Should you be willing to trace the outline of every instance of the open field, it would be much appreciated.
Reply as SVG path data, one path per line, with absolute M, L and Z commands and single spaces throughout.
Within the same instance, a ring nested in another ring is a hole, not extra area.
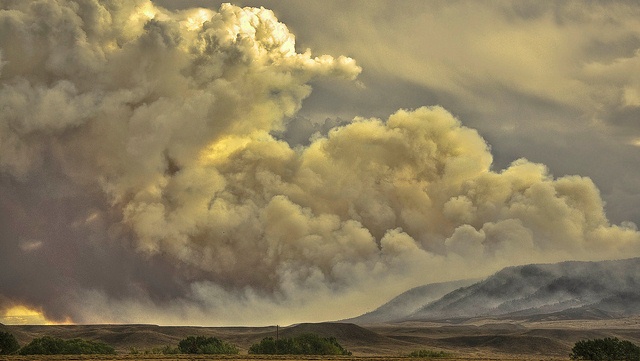
M 423 359 L 397 356 L 317 356 L 270 356 L 272 357 L 258 356 L 254 357 L 249 355 L 231 356 L 222 356 L 180 355 L 114 355 L 112 356 L 0 356 L 0 360 L 5 361 L 31 361 L 35 360 L 48 361 L 98 361 L 121 360 L 168 361 L 172 360 L 207 361 L 211 360 L 232 361 L 272 361 L 276 360 L 291 361 L 390 361 L 400 361 L 427 360 Z M 554 357 L 546 358 L 526 357 L 516 356 L 508 357 L 492 355 L 484 356 L 456 356 L 449 358 L 437 358 L 436 360 L 492 361 L 513 360 L 523 361 L 554 360 L 567 360 L 570 358 L 558 358 Z
M 353 353 L 352 357 L 318 356 L 280 356 L 248 355 L 247 351 L 250 346 L 265 337 L 276 337 L 276 327 L 210 327 L 135 325 L 4 326 L 0 328 L 14 334 L 22 346 L 34 338 L 46 335 L 67 339 L 79 338 L 107 343 L 116 348 L 118 355 L 96 356 L 0 356 L 0 360 L 225 360 L 233 361 L 238 360 L 348 360 L 367 361 L 390 360 L 416 360 L 407 356 L 410 352 L 422 349 L 444 351 L 453 355 L 451 359 L 470 360 L 567 360 L 573 344 L 582 339 L 616 337 L 640 344 L 640 317 L 600 320 L 554 320 L 538 322 L 496 319 L 450 320 L 446 322 L 415 322 L 361 325 L 346 323 L 302 324 L 280 328 L 278 337 L 291 337 L 304 333 L 316 333 L 323 337 L 335 337 L 347 349 Z M 158 354 L 157 348 L 168 345 L 175 346 L 182 339 L 190 335 L 213 336 L 237 345 L 240 349 L 240 355 L 229 356 L 167 355 Z M 139 353 L 131 355 L 132 349 Z

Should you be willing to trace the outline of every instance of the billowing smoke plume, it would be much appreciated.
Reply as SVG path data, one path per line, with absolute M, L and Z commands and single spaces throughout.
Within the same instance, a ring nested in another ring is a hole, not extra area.
M 507 265 L 530 262 L 624 257 L 640 254 L 640 236 L 633 225 L 610 226 L 597 188 L 589 179 L 576 176 L 554 179 L 544 166 L 519 159 L 504 171 L 491 170 L 492 156 L 484 140 L 439 106 L 398 112 L 386 119 L 356 119 L 312 140 L 308 146 L 294 148 L 271 134 L 285 134 L 286 124 L 310 92 L 309 82 L 318 77 L 355 78 L 361 70 L 351 58 L 296 52 L 294 37 L 270 10 L 223 5 L 217 12 L 203 8 L 172 13 L 143 0 L 0 0 L 0 269 L 0 310 L 18 304 L 42 309 L 49 318 L 79 322 L 140 322 L 201 324 L 290 322 L 348 317 L 375 306 L 408 287 L 432 281 L 479 276 Z

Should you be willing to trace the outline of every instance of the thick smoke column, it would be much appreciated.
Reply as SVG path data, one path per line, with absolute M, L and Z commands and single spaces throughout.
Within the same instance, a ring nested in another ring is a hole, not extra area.
M 597 187 L 588 179 L 575 176 L 554 179 L 543 166 L 519 159 L 502 172 L 492 171 L 490 149 L 483 139 L 439 106 L 398 112 L 386 119 L 356 119 L 295 150 L 270 134 L 285 130 L 285 119 L 294 115 L 310 92 L 309 82 L 318 77 L 355 78 L 361 70 L 351 58 L 296 52 L 293 34 L 268 10 L 224 5 L 216 12 L 204 8 L 171 13 L 146 1 L 0 0 L 0 212 L 0 310 L 19 303 L 42 309 L 49 318 L 79 322 L 143 322 L 197 324 L 290 322 L 345 317 L 364 310 L 411 286 L 443 279 L 438 271 L 447 266 L 449 278 L 474 277 L 513 263 L 631 256 L 640 254 L 640 236 L 633 226 L 621 227 L 609 225 Z

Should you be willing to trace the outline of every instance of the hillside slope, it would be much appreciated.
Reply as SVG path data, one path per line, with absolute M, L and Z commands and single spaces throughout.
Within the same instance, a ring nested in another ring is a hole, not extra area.
M 479 317 L 502 317 L 544 319 L 548 316 L 557 319 L 596 319 L 622 317 L 640 314 L 640 258 L 622 260 L 594 262 L 582 262 L 574 261 L 551 264 L 536 264 L 506 268 L 483 280 L 472 284 L 456 283 L 427 285 L 407 291 L 386 304 L 371 312 L 349 320 L 359 324 L 382 322 L 417 321 L 459 319 Z
M 324 337 L 334 337 L 355 356 L 387 356 L 398 357 L 420 349 L 444 350 L 462 358 L 476 358 L 481 354 L 484 358 L 505 359 L 543 359 L 567 356 L 576 341 L 589 338 L 617 337 L 640 344 L 640 315 L 628 318 L 602 321 L 583 321 L 577 326 L 576 321 L 554 321 L 546 323 L 508 322 L 478 324 L 448 324 L 425 322 L 381 323 L 365 327 L 343 323 L 301 324 L 279 328 L 278 336 L 282 338 L 295 336 L 305 333 L 314 333 Z M 23 346 L 33 338 L 48 335 L 65 339 L 80 338 L 108 343 L 121 354 L 127 354 L 133 348 L 143 351 L 168 345 L 176 347 L 178 341 L 190 335 L 214 336 L 237 345 L 245 355 L 249 346 L 265 337 L 276 337 L 276 327 L 203 327 L 139 325 L 84 325 L 48 326 L 5 325 L 3 329 L 14 334 Z M 166 360 L 168 356 L 156 355 L 143 356 L 148 360 Z M 177 359 L 186 359 L 186 356 L 171 356 Z M 258 360 L 241 356 L 237 359 Z M 278 359 L 292 359 L 283 356 Z M 199 356 L 191 359 L 204 359 Z M 125 356 L 130 360 L 134 356 Z
M 133 349 L 148 350 L 169 345 L 173 347 L 177 346 L 178 342 L 188 336 L 196 336 L 216 337 L 236 345 L 240 348 L 241 353 L 246 353 L 249 347 L 266 337 L 273 337 L 288 338 L 307 333 L 313 333 L 323 337 L 335 337 L 341 345 L 356 355 L 377 354 L 396 354 L 398 350 L 414 347 L 411 343 L 393 339 L 356 325 L 348 323 L 305 323 L 280 328 L 278 333 L 275 326 L 265 327 L 207 327 L 140 325 L 131 324 L 127 325 L 65 325 L 61 326 L 45 325 L 12 325 L 1 327 L 15 336 L 21 345 L 25 345 L 33 339 L 38 337 L 49 336 L 67 339 L 79 338 L 106 343 L 112 346 L 120 353 L 128 353 Z
M 379 323 L 393 321 L 404 318 L 414 313 L 430 302 L 436 301 L 445 295 L 457 289 L 471 285 L 479 281 L 474 279 L 469 279 L 440 283 L 428 284 L 411 289 L 394 298 L 373 311 L 369 312 L 357 317 L 344 320 L 344 322 L 352 322 L 358 324 L 362 324 Z

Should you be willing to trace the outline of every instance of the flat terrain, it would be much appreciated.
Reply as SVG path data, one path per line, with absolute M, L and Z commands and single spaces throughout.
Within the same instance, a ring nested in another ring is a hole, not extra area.
M 33 338 L 48 335 L 66 339 L 79 338 L 107 343 L 115 347 L 119 354 L 111 356 L 52 356 L 42 357 L 0 356 L 0 360 L 227 360 L 361 360 L 366 361 L 389 360 L 410 360 L 407 356 L 410 352 L 421 349 L 442 350 L 452 354 L 452 359 L 477 360 L 567 360 L 572 346 L 578 340 L 595 338 L 616 337 L 640 344 L 640 317 L 600 320 L 549 320 L 536 322 L 498 319 L 488 319 L 450 320 L 446 322 L 412 322 L 364 325 L 360 326 L 348 323 L 302 324 L 279 328 L 279 337 L 289 337 L 308 332 L 316 333 L 324 337 L 334 337 L 354 355 L 350 357 L 277 356 L 247 355 L 248 347 L 266 337 L 276 337 L 276 327 L 186 327 L 143 325 L 84 325 L 62 326 L 28 326 L 20 325 L 0 326 L 4 330 L 11 332 L 23 346 Z M 213 336 L 235 344 L 241 349 L 241 354 L 236 356 L 154 355 L 158 348 L 168 345 L 175 347 L 179 341 L 189 335 Z M 138 354 L 131 354 L 132 350 L 137 350 Z
M 192 356 L 187 355 L 169 356 L 156 355 L 148 356 L 117 355 L 115 356 L 39 356 L 37 358 L 22 356 L 0 356 L 0 360 L 13 361 L 30 361 L 34 360 L 49 361 L 74 361 L 78 360 L 95 361 L 106 361 L 133 360 L 156 361 L 182 360 L 203 361 L 215 360 L 232 361 L 271 361 L 275 360 L 292 361 L 298 361 L 315 360 L 322 361 L 326 360 L 347 361 L 399 361 L 428 360 L 426 359 L 419 359 L 403 356 L 372 356 L 368 357 L 358 356 L 333 357 L 329 356 L 320 356 L 316 357 L 306 356 L 291 356 L 253 357 L 249 355 L 229 357 L 217 356 L 200 356 L 196 355 Z M 515 360 L 523 361 L 556 360 L 569 360 L 567 358 L 513 357 L 497 357 L 457 357 L 442 359 L 453 361 L 461 360 L 476 361 L 492 361 Z

